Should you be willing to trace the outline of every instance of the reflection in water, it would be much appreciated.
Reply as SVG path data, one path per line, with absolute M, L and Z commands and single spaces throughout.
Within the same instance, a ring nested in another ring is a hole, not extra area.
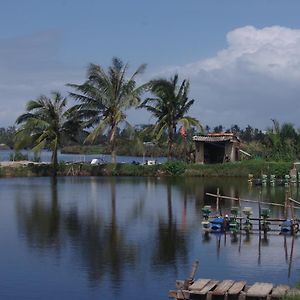
M 80 299 L 138 299 L 142 293 L 145 299 L 163 299 L 176 279 L 186 277 L 193 261 L 200 259 L 199 276 L 220 279 L 243 279 L 249 282 L 270 280 L 275 283 L 283 283 L 294 284 L 299 278 L 294 266 L 299 264 L 299 257 L 292 254 L 299 246 L 299 239 L 288 236 L 280 236 L 269 233 L 260 237 L 258 232 L 251 234 L 238 233 L 234 235 L 226 234 L 201 234 L 202 208 L 205 204 L 216 207 L 214 198 L 205 196 L 206 192 L 215 193 L 218 187 L 222 195 L 258 200 L 261 194 L 262 201 L 283 203 L 286 192 L 285 188 L 253 187 L 250 190 L 246 180 L 187 178 L 94 178 L 58 178 L 57 181 L 49 178 L 35 178 L 0 180 L 0 199 L 11 199 L 9 203 L 14 203 L 13 211 L 16 215 L 8 215 L 17 225 L 18 236 L 11 234 L 11 238 L 22 244 L 24 260 L 42 261 L 46 270 L 56 263 L 58 272 L 67 274 L 62 283 L 70 281 L 70 285 L 82 291 Z M 221 207 L 223 213 L 229 213 L 235 202 L 223 200 Z M 54 285 L 59 298 L 63 298 L 64 288 Z M 282 214 L 282 208 L 275 208 L 270 212 L 276 217 Z M 0 211 L 7 211 L 4 200 L 0 204 Z M 23 266 L 22 273 L 31 274 L 32 270 Z M 253 209 L 254 214 L 258 215 L 258 206 L 250 204 Z M 292 191 L 293 198 L 298 199 L 298 189 Z M 10 286 L 2 275 L 3 286 Z M 4 230 L 0 228 L 0 238 L 6 235 Z M 39 286 L 47 285 L 48 278 Z M 27 274 L 29 283 L 33 279 Z M 54 280 L 49 274 L 50 282 Z M 19 278 L 17 273 L 13 278 Z M 71 281 L 78 279 L 75 284 Z M 24 249 L 29 249 L 28 254 Z
M 160 217 L 159 223 L 157 229 L 157 235 L 155 239 L 157 242 L 154 252 L 153 259 L 153 265 L 163 265 L 166 267 L 167 265 L 176 267 L 176 258 L 180 257 L 184 260 L 186 260 L 187 254 L 186 236 L 178 228 L 177 221 L 173 218 L 172 197 L 172 189 L 171 182 L 167 182 L 167 213 L 167 222 Z
M 22 199 L 18 199 L 16 205 L 16 209 L 19 222 L 19 227 L 21 231 L 24 231 L 24 234 L 28 241 L 28 243 L 31 247 L 36 248 L 41 251 L 48 249 L 54 249 L 58 252 L 62 244 L 61 219 L 61 213 L 58 205 L 57 184 L 57 178 L 51 178 L 51 199 L 50 204 L 46 203 L 40 194 L 34 196 L 31 207 L 27 207 L 26 203 L 22 202 Z
M 290 244 L 290 252 L 288 257 L 287 235 L 278 235 L 280 234 L 269 235 L 265 233 L 258 232 L 258 234 L 245 234 L 240 232 L 239 234 L 235 233 L 230 233 L 231 245 L 235 245 L 238 244 L 238 252 L 241 253 L 242 244 L 245 248 L 245 251 L 247 251 L 247 247 L 250 245 L 253 240 L 258 243 L 257 265 L 263 265 L 262 258 L 263 251 L 261 246 L 268 247 L 270 239 L 283 239 L 284 246 L 282 250 L 285 261 L 288 266 L 288 278 L 292 277 L 291 276 L 291 272 L 292 268 L 294 251 L 295 239 L 297 239 L 297 235 L 289 235 L 290 239 L 291 239 Z M 224 233 L 212 233 L 204 232 L 202 235 L 202 239 L 203 243 L 210 243 L 212 239 L 215 240 L 216 250 L 216 255 L 219 260 L 221 250 L 223 244 L 226 249 L 226 244 L 227 236 L 226 232 Z M 223 239 L 224 243 L 221 243 Z M 243 239 L 242 234 L 244 237 Z
M 53 247 L 58 250 L 63 246 L 67 247 L 68 242 L 70 241 L 77 262 L 79 257 L 85 265 L 88 271 L 89 279 L 91 283 L 99 281 L 108 273 L 114 283 L 119 284 L 122 279 L 122 273 L 124 269 L 124 265 L 133 265 L 136 257 L 136 247 L 125 241 L 125 238 L 118 226 L 117 218 L 116 195 L 116 185 L 115 180 L 111 180 L 111 215 L 109 225 L 105 223 L 100 217 L 94 215 L 93 210 L 85 215 L 79 214 L 77 210 L 73 208 L 67 211 L 61 211 L 57 193 L 57 179 L 51 179 L 51 200 L 50 208 L 45 199 L 37 198 L 33 199 L 31 203 L 31 207 L 27 207 L 20 199 L 17 203 L 17 212 L 20 230 L 25 236 L 30 247 L 44 251 L 48 251 Z

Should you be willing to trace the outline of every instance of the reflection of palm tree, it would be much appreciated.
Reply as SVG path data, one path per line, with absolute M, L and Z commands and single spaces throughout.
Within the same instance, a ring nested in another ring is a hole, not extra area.
M 105 274 L 111 274 L 113 282 L 118 284 L 121 280 L 122 274 L 125 267 L 134 263 L 136 255 L 136 247 L 126 241 L 124 236 L 121 231 L 117 221 L 116 200 L 116 191 L 115 180 L 111 185 L 111 215 L 109 224 L 105 224 L 104 219 L 94 215 L 94 211 L 85 215 L 79 215 L 77 211 L 72 209 L 66 213 L 61 212 L 58 201 L 57 183 L 54 178 L 51 183 L 51 203 L 50 208 L 40 197 L 33 200 L 31 207 L 27 207 L 24 202 L 18 201 L 16 210 L 18 216 L 20 229 L 26 237 L 29 246 L 36 250 L 49 250 L 52 248 L 61 249 L 63 240 L 66 247 L 70 241 L 72 252 L 77 258 L 73 261 L 77 261 L 80 257 L 88 273 L 90 282 L 99 282 Z
M 61 216 L 60 210 L 58 205 L 57 186 L 57 182 L 56 178 L 51 178 L 51 204 L 49 208 L 42 199 L 38 198 L 33 200 L 33 203 L 30 209 L 23 202 L 19 201 L 17 203 L 17 212 L 19 220 L 20 226 L 20 230 L 25 232 L 25 235 L 30 246 L 40 249 L 40 250 L 55 247 L 56 249 L 60 249 L 61 232 L 61 228 L 60 224 Z
M 166 222 L 160 219 L 158 226 L 157 238 L 156 239 L 158 242 L 153 258 L 154 264 L 160 264 L 169 265 L 175 262 L 177 256 L 183 257 L 185 260 L 187 256 L 187 242 L 183 233 L 178 230 L 176 222 L 173 219 L 172 199 L 171 186 L 170 181 L 167 184 L 167 201 L 168 221 Z
M 90 214 L 83 217 L 79 216 L 77 212 L 71 211 L 65 216 L 65 222 L 68 233 L 73 245 L 75 243 L 81 257 L 87 267 L 90 281 L 95 283 L 103 278 L 106 272 L 112 275 L 113 282 L 118 283 L 121 281 L 122 273 L 125 265 L 134 263 L 136 255 L 136 251 L 135 247 L 127 243 L 122 235 L 117 221 L 116 202 L 116 192 L 115 179 L 112 179 L 111 188 L 111 216 L 109 224 L 105 224 L 103 219 L 102 219 L 97 216 L 95 217 L 93 212 Z

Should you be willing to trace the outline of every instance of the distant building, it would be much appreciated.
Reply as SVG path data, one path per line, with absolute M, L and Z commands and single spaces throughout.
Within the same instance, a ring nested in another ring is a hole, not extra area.
M 195 157 L 195 163 L 203 164 L 231 162 L 238 161 L 240 160 L 240 141 L 238 137 L 232 133 L 210 133 L 212 134 L 195 136 L 194 135 L 193 140 L 195 143 L 196 148 Z

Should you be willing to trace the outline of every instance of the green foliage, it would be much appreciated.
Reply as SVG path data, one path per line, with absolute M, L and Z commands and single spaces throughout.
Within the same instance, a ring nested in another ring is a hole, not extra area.
M 111 163 L 99 165 L 93 165 L 85 163 L 79 163 L 68 164 L 61 161 L 58 166 L 58 175 L 63 176 L 182 176 L 207 177 L 247 177 L 250 173 L 259 178 L 263 174 L 271 175 L 275 174 L 277 178 L 283 178 L 289 171 L 292 167 L 292 163 L 286 162 L 269 162 L 262 160 L 253 160 L 235 163 L 206 165 L 186 164 L 181 161 L 176 161 L 172 160 L 160 165 L 140 165 L 121 163 Z M 0 176 L 48 176 L 52 175 L 54 171 L 52 165 L 48 164 L 37 164 L 31 163 L 26 166 L 14 166 L 1 168 Z
M 157 140 L 160 140 L 165 133 L 167 133 L 168 151 L 168 158 L 173 158 L 173 145 L 175 141 L 176 129 L 179 122 L 185 129 L 194 126 L 200 127 L 199 121 L 193 117 L 187 116 L 187 113 L 195 101 L 188 99 L 189 87 L 189 81 L 185 80 L 178 86 L 178 74 L 169 80 L 165 79 L 160 79 L 149 81 L 149 88 L 154 97 L 147 98 L 140 106 L 142 108 L 146 108 L 157 120 L 153 128 L 153 134 Z
M 176 176 L 181 175 L 185 172 L 186 168 L 186 164 L 184 162 L 180 161 L 172 160 L 170 160 L 163 164 L 163 170 L 164 170 L 170 175 L 174 175 Z
M 112 65 L 105 71 L 100 65 L 90 64 L 88 71 L 88 78 L 82 85 L 74 84 L 69 84 L 69 86 L 75 89 L 77 93 L 69 93 L 73 98 L 81 103 L 72 108 L 77 111 L 85 122 L 85 128 L 93 128 L 88 135 L 87 140 L 93 142 L 97 137 L 105 132 L 109 132 L 109 143 L 111 150 L 112 162 L 116 163 L 116 148 L 118 129 L 119 124 L 126 120 L 126 110 L 139 104 L 141 95 L 144 90 L 143 86 L 137 88 L 135 77 L 143 72 L 146 66 L 144 64 L 139 67 L 128 80 L 126 76 L 128 65 L 123 63 L 119 58 L 112 58 Z
M 216 177 L 246 177 L 250 174 L 252 174 L 256 177 L 260 177 L 262 173 L 263 174 L 271 175 L 272 174 L 279 178 L 283 178 L 287 174 L 292 167 L 292 162 L 270 162 L 262 160 L 248 160 L 234 163 L 222 164 L 200 165 L 193 164 L 188 166 L 187 170 L 185 172 L 185 176 L 193 176 Z
M 15 141 L 15 134 L 16 130 L 14 126 L 11 126 L 7 128 L 0 128 L 0 144 L 4 144 L 8 146 L 9 148 L 13 148 Z
M 17 118 L 16 123 L 20 125 L 16 134 L 16 149 L 30 145 L 34 145 L 33 151 L 38 152 L 48 146 L 52 151 L 52 156 L 51 161 L 55 171 L 58 162 L 57 155 L 58 150 L 61 145 L 62 139 L 63 137 L 73 139 L 77 134 L 80 128 L 80 123 L 78 119 L 78 115 L 72 110 L 66 109 L 67 101 L 59 92 L 51 92 L 52 98 L 43 95 L 34 100 L 27 102 L 26 108 L 26 112 Z
M 10 161 L 21 161 L 28 160 L 28 156 L 27 154 L 23 154 L 19 151 L 16 151 L 10 154 Z

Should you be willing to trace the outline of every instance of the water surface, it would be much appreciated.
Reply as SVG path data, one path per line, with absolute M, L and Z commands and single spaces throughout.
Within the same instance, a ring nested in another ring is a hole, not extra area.
M 202 220 L 201 209 L 206 203 L 215 207 L 215 200 L 205 195 L 206 191 L 215 193 L 218 186 L 221 193 L 230 196 L 283 203 L 286 191 L 284 187 L 270 188 L 248 187 L 247 180 L 185 178 L 175 179 L 169 178 L 103 177 L 68 177 L 55 180 L 48 178 L 8 178 L 0 179 L 0 241 L 2 246 L 0 252 L 0 299 L 142 299 L 167 299 L 168 290 L 174 288 L 175 279 L 184 279 L 188 276 L 193 260 L 199 260 L 201 264 L 196 277 L 220 279 L 244 279 L 251 283 L 258 281 L 293 284 L 300 281 L 299 262 L 299 238 L 285 237 L 273 232 L 260 240 L 258 234 L 253 234 L 249 237 L 239 234 L 235 240 L 229 235 L 211 235 L 206 239 L 202 234 L 200 225 Z M 234 203 L 226 200 L 221 209 L 226 213 Z M 282 208 L 272 207 L 272 216 L 281 216 Z M 295 186 L 292 190 L 292 196 L 298 200 L 298 191 Z M 257 213 L 257 206 L 252 203 L 253 211 Z

